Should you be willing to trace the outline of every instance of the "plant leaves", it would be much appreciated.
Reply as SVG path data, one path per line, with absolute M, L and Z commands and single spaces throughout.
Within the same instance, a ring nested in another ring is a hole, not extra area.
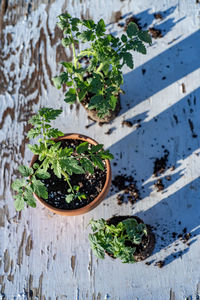
M 22 196 L 20 195 L 18 195 L 13 198 L 17 198 L 16 199 L 14 202 L 15 209 L 18 211 L 22 211 L 20 210 L 24 209 L 24 200 Z
M 103 35 L 105 31 L 105 23 L 103 19 L 100 19 L 98 23 L 97 22 L 96 33 L 98 37 L 99 37 Z
M 14 191 L 20 191 L 21 188 L 27 184 L 26 180 L 24 179 L 16 179 L 12 184 L 11 186 Z
M 26 177 L 30 177 L 28 176 L 33 175 L 34 172 L 32 168 L 31 167 L 23 166 L 25 165 L 20 165 L 18 168 L 18 169 L 22 176 Z
M 128 52 L 125 52 L 122 54 L 123 58 L 123 64 L 126 64 L 129 68 L 133 69 L 134 65 L 133 66 L 133 61 L 132 54 Z
M 103 148 L 103 144 L 96 144 L 98 145 L 94 145 L 90 148 L 92 149 L 88 151 L 91 153 L 95 153 L 102 149 Z
M 48 199 L 48 192 L 46 186 L 39 180 L 34 179 L 32 183 L 33 190 L 37 196 L 42 198 L 44 199 Z
M 152 39 L 149 33 L 147 32 L 149 31 L 144 31 L 140 30 L 138 33 L 138 35 L 139 39 L 150 44 L 152 43 Z
M 91 155 L 91 158 L 95 166 L 97 166 L 99 169 L 104 170 L 104 165 L 101 158 L 98 156 Z
M 74 88 L 70 88 L 66 94 L 65 93 L 65 97 L 64 101 L 69 104 L 73 104 L 76 100 L 76 90 Z
M 80 162 L 82 166 L 85 170 L 86 171 L 90 173 L 90 174 L 94 174 L 94 168 L 92 164 L 89 159 L 85 158 L 81 158 Z
M 47 179 L 51 177 L 50 173 L 44 170 L 45 169 L 41 169 L 36 172 L 36 176 L 40 179 Z
M 80 154 L 85 152 L 89 150 L 88 149 L 89 143 L 88 142 L 84 142 L 80 144 L 76 147 L 76 150 L 79 155 Z
M 128 24 L 127 30 L 126 31 L 129 38 L 131 38 L 131 37 L 136 35 L 137 34 L 139 30 L 137 25 L 135 23 L 131 22 Z
M 34 208 L 36 207 L 36 203 L 35 199 L 33 195 L 33 191 L 29 189 L 26 189 L 25 193 L 24 194 L 24 199 L 28 205 Z
M 75 194 L 68 194 L 67 196 L 66 194 L 65 200 L 68 204 L 69 203 L 73 201 L 74 195 Z

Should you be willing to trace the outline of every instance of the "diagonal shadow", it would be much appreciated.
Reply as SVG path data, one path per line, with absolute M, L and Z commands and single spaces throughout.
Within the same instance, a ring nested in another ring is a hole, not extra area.
M 124 113 L 128 110 L 132 108 L 170 85 L 196 70 L 200 67 L 199 52 L 200 54 L 200 31 L 198 30 L 186 38 L 145 63 L 140 66 L 131 72 L 124 76 L 124 89 L 126 94 L 122 96 L 122 108 L 120 114 Z M 128 107 L 127 104 L 127 100 L 128 98 Z
M 154 163 L 155 159 L 163 156 L 165 149 L 169 151 L 168 162 L 168 166 L 174 165 L 176 169 L 181 166 L 179 161 L 186 158 L 199 148 L 199 141 L 198 134 L 200 130 L 200 123 L 199 119 L 200 111 L 200 101 L 197 100 L 200 98 L 200 88 L 198 88 L 189 95 L 186 96 L 162 112 L 154 118 L 148 121 L 144 121 L 147 115 L 147 111 L 139 115 L 141 122 L 141 126 L 137 129 L 133 127 L 133 131 L 123 138 L 115 143 L 109 148 L 110 152 L 114 154 L 115 160 L 112 162 L 113 166 L 113 176 L 122 172 L 131 175 L 137 179 L 137 184 L 138 188 L 143 190 L 142 197 L 147 196 L 152 192 L 153 181 L 144 184 L 153 174 Z M 184 170 L 179 170 L 177 173 L 175 169 L 175 175 L 173 171 L 170 181 L 165 180 L 164 185 L 169 188 L 182 174 L 180 173 Z M 134 124 L 135 118 L 131 119 Z
M 199 193 L 200 187 L 200 179 L 197 178 L 170 196 L 162 200 L 149 209 L 136 214 L 143 219 L 147 224 L 149 223 L 154 225 L 154 230 L 156 234 L 156 246 L 154 252 L 154 254 L 163 249 L 167 249 L 165 259 L 164 257 L 165 266 L 174 260 L 179 258 L 189 251 L 190 247 L 197 241 L 197 237 L 200 233 L 200 197 Z M 190 233 L 189 240 L 187 234 Z

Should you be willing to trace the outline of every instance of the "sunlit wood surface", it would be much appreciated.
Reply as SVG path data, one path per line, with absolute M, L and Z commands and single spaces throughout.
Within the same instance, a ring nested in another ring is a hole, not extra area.
M 199 299 L 200 289 L 200 240 L 199 236 L 200 230 L 200 151 L 199 147 L 200 127 L 200 35 L 199 31 L 200 19 L 200 4 L 195 0 L 68 0 L 47 0 L 43 1 L 29 0 L 0 0 L 0 131 L 1 152 L 0 195 L 0 299 L 103 300 L 107 299 L 112 300 L 164 300 Z M 54 215 L 38 204 L 36 209 L 26 209 L 21 213 L 15 212 L 10 186 L 17 175 L 17 168 L 19 164 L 30 162 L 31 154 L 27 147 L 28 118 L 42 106 L 46 106 L 63 109 L 62 116 L 53 123 L 65 133 L 76 132 L 88 135 L 102 143 L 115 155 L 117 166 L 113 166 L 113 177 L 121 172 L 135 177 L 142 198 L 133 207 L 129 204 L 118 205 L 114 190 L 96 209 L 85 215 L 74 217 L 65 217 Z M 122 96 L 122 109 L 119 116 L 110 124 L 101 127 L 89 120 L 83 108 L 77 105 L 70 108 L 63 100 L 63 90 L 57 91 L 52 84 L 51 78 L 59 72 L 59 61 L 71 59 L 73 53 L 64 50 L 61 44 L 61 32 L 56 26 L 56 17 L 67 9 L 73 16 L 97 20 L 104 18 L 110 32 L 121 35 L 123 28 L 117 25 L 133 14 L 139 18 L 144 29 L 153 27 L 161 29 L 162 37 L 154 40 L 146 56 L 135 54 L 135 70 L 124 69 L 125 81 L 123 88 L 127 94 Z M 122 264 L 107 257 L 104 261 L 100 261 L 92 254 L 87 237 L 89 231 L 86 227 L 90 218 L 108 218 L 114 214 L 137 214 L 147 223 L 154 226 L 157 242 L 153 255 L 145 261 L 132 265 Z M 168 167 L 161 177 L 165 187 L 163 192 L 156 192 L 154 184 L 157 180 L 153 175 L 154 160 L 163 156 L 165 148 L 170 152 L 167 167 L 175 166 L 174 170 Z M 190 238 L 185 244 L 178 235 L 191 232 Z M 133 127 L 122 126 L 122 120 L 131 120 Z M 153 14 L 161 11 L 163 19 L 156 19 Z M 155 264 L 161 261 L 165 263 L 161 269 Z M 104 134 L 111 128 L 111 135 Z M 171 180 L 166 180 L 166 176 L 171 176 Z

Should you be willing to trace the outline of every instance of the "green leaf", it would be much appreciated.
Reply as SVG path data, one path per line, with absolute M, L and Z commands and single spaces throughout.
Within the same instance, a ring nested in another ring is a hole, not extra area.
M 101 20 L 97 23 L 96 32 L 97 36 L 99 37 L 103 35 L 105 31 L 105 24 L 103 19 L 99 19 Z
M 12 184 L 11 186 L 14 191 L 18 191 L 19 192 L 21 188 L 25 186 L 27 183 L 25 179 L 16 179 Z
M 15 195 L 16 200 L 14 202 L 15 209 L 18 211 L 22 211 L 20 210 L 24 209 L 24 200 L 22 196 L 21 195 L 17 195 L 16 197 Z
M 30 177 L 28 176 L 33 175 L 34 172 L 32 168 L 31 167 L 23 166 L 25 165 L 20 165 L 18 169 L 22 176 L 26 177 Z
M 74 174 L 72 173 L 79 174 L 83 174 L 85 173 L 84 169 L 80 166 L 78 161 L 75 159 L 71 157 L 64 159 L 60 159 L 60 163 L 63 170 L 65 171 L 70 175 Z
M 65 201 L 68 203 L 72 202 L 74 198 L 74 194 L 68 194 L 67 196 L 66 194 Z
M 65 37 L 67 38 L 62 38 L 62 45 L 65 47 L 69 47 L 67 46 L 71 45 L 72 41 L 71 37 Z
M 44 170 L 45 169 L 41 169 L 36 172 L 36 176 L 40 179 L 47 179 L 51 177 L 50 173 Z
M 149 33 L 147 32 L 149 31 L 144 31 L 140 30 L 138 34 L 138 36 L 141 41 L 146 42 L 150 44 L 152 43 L 152 39 Z
M 97 166 L 99 169 L 104 170 L 104 165 L 101 158 L 97 156 L 91 155 L 91 158 L 95 166 Z
M 79 155 L 80 154 L 85 152 L 89 150 L 88 149 L 89 143 L 88 142 L 84 142 L 80 144 L 76 147 L 76 150 Z
M 89 110 L 94 109 L 99 105 L 101 105 L 101 104 L 103 100 L 103 96 L 101 95 L 96 95 L 92 97 L 89 103 L 88 108 Z
M 106 225 L 106 221 L 102 218 L 98 220 L 95 220 L 92 218 L 89 223 L 91 226 L 92 231 L 94 232 L 98 230 L 104 229 Z
M 33 195 L 33 191 L 29 189 L 26 189 L 25 193 L 24 194 L 24 199 L 27 203 L 28 205 L 34 208 L 36 207 L 36 203 L 35 199 Z
M 137 44 L 135 48 L 137 52 L 138 51 L 140 53 L 144 54 L 148 53 L 146 51 L 146 47 L 145 46 L 141 41 L 137 41 Z
M 111 100 L 109 102 L 112 110 L 115 110 L 116 104 L 118 100 L 118 98 L 113 95 L 111 95 L 109 99 Z
M 89 159 L 85 158 L 81 158 L 80 162 L 82 166 L 85 170 L 86 171 L 90 173 L 90 174 L 94 174 L 94 168 L 92 164 Z
M 34 169 L 37 169 L 41 166 L 37 163 L 34 163 L 33 166 Z
M 90 151 L 88 152 L 92 153 L 95 153 L 102 149 L 103 148 L 103 144 L 98 144 L 93 146 L 92 146 Z
M 129 38 L 131 38 L 131 37 L 136 35 L 137 34 L 139 29 L 138 28 L 138 27 L 135 23 L 131 22 L 128 24 L 127 30 L 126 31 Z
M 65 97 L 64 101 L 69 104 L 73 104 L 76 100 L 76 90 L 74 88 L 70 88 L 66 94 L 65 93 Z
M 64 136 L 64 133 L 58 130 L 59 129 L 52 128 L 48 130 L 47 133 L 47 137 L 50 138 L 56 138 L 62 136 Z
M 44 199 L 48 199 L 48 192 L 46 186 L 39 180 L 34 179 L 32 183 L 33 190 L 37 196 L 42 198 Z
M 35 138 L 39 135 L 41 134 L 41 127 L 38 127 L 30 129 L 28 133 L 28 137 L 29 139 L 34 138 Z
M 96 26 L 95 25 L 94 21 L 89 19 L 90 20 L 84 20 L 83 19 L 82 24 L 88 28 L 88 29 L 92 29 Z
M 52 80 L 54 84 L 54 86 L 58 89 L 60 89 L 62 84 L 67 82 L 68 80 L 68 73 L 64 72 L 62 73 L 58 76 L 52 78 Z
M 64 66 L 70 74 L 71 72 L 72 74 L 73 66 L 72 62 L 61 62 L 60 64 Z
M 105 150 L 107 151 L 101 151 L 97 154 L 103 159 L 109 159 L 110 160 L 114 158 L 114 156 L 108 151 L 110 150 Z
M 58 160 L 54 160 L 52 163 L 52 168 L 55 175 L 59 178 L 61 178 L 61 169 L 62 169 L 59 161 Z
M 121 38 L 122 42 L 126 43 L 127 41 L 127 36 L 124 34 L 122 34 Z
M 121 55 L 123 55 L 123 64 L 126 64 L 129 68 L 133 69 L 134 65 L 133 66 L 133 61 L 132 54 L 128 52 L 125 52 Z
M 83 31 L 79 36 L 80 39 L 84 42 L 93 41 L 95 37 L 93 31 L 91 30 L 85 30 L 87 31 Z

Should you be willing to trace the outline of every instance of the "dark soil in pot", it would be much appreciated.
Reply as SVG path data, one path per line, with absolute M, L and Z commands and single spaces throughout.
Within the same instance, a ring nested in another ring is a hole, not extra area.
M 85 206 L 94 200 L 102 190 L 104 186 L 106 179 L 106 167 L 104 171 L 103 171 L 95 167 L 95 172 L 91 175 L 87 173 L 85 174 L 73 174 L 70 178 L 70 182 L 72 186 L 77 185 L 81 186 L 79 192 L 84 192 L 86 195 L 86 199 L 81 199 L 83 200 L 76 199 L 68 203 L 65 200 L 66 195 L 68 194 L 67 190 L 69 189 L 67 182 L 63 180 L 63 176 L 61 179 L 54 175 L 53 171 L 50 168 L 48 171 L 51 175 L 50 179 L 45 179 L 41 180 L 47 188 L 49 197 L 44 201 L 53 207 L 65 210 L 71 210 L 83 207 Z M 68 139 L 61 141 L 61 147 L 66 148 L 64 147 L 69 147 L 74 148 L 84 141 L 78 140 L 74 140 Z
M 91 94 L 92 95 L 87 95 L 87 96 L 81 103 L 87 112 L 88 113 L 88 117 L 92 120 L 98 122 L 102 124 L 104 123 L 108 123 L 112 121 L 119 113 L 121 108 L 120 99 L 120 95 L 118 95 L 118 100 L 114 111 L 110 110 L 109 114 L 107 115 L 103 118 L 99 118 L 95 109 L 89 110 L 87 107 L 89 103 L 90 99 L 93 95 Z
M 145 225 L 147 226 L 147 231 L 148 235 L 147 236 L 143 236 L 142 241 L 143 242 L 139 245 L 136 245 L 130 242 L 127 242 L 127 246 L 134 247 L 136 247 L 136 250 L 133 255 L 134 255 L 135 261 L 138 262 L 144 260 L 149 257 L 152 253 L 154 249 L 155 245 L 155 236 L 152 231 L 150 226 L 149 225 Z M 128 218 L 133 218 L 139 223 L 144 223 L 139 217 L 135 216 L 115 216 L 107 220 L 107 222 L 110 226 L 111 224 L 116 225 L 120 222 Z M 114 258 L 110 253 L 106 253 L 113 258 Z

